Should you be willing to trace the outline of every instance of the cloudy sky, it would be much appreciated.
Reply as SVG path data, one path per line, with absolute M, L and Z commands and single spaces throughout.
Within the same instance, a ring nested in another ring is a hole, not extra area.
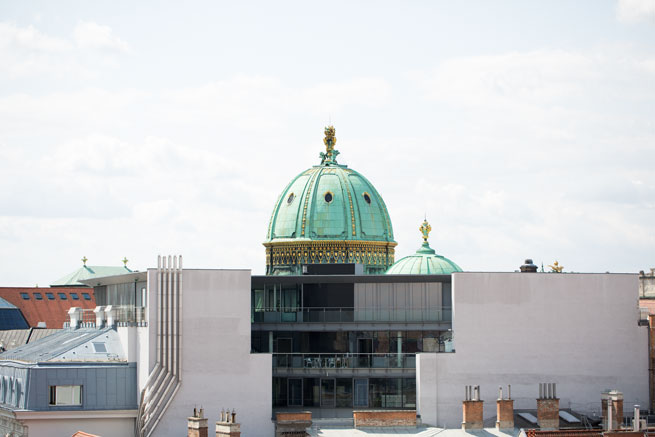
M 341 162 L 365 174 L 387 202 L 398 244 L 397 258 L 414 252 L 421 242 L 418 228 L 425 213 L 432 224 L 431 246 L 468 270 L 513 271 L 528 257 L 547 266 L 557 259 L 570 272 L 635 272 L 655 266 L 655 0 L 350 2 L 172 2 L 0 1 L 0 286 L 44 286 L 79 267 L 85 255 L 91 265 L 118 265 L 125 255 L 133 269 L 152 267 L 158 254 L 183 254 L 186 267 L 264 269 L 264 240 L 270 213 L 280 191 L 293 176 L 319 162 L 324 126 L 331 120 L 336 129 Z

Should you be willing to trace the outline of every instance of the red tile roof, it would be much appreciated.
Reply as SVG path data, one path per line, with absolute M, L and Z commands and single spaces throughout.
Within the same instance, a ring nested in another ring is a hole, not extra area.
M 33 287 L 0 287 L 0 297 L 6 300 L 20 309 L 30 327 L 37 327 L 39 322 L 45 322 L 47 328 L 61 329 L 68 318 L 67 312 L 72 307 L 80 307 L 86 309 L 92 309 L 96 307 L 93 288 L 76 287 L 37 288 Z M 90 297 L 90 301 L 84 298 L 82 293 L 87 293 Z M 65 295 L 66 299 L 60 297 L 61 292 Z M 23 299 L 24 294 L 30 299 Z M 48 298 L 49 293 L 54 299 Z M 37 298 L 40 293 L 41 299 Z

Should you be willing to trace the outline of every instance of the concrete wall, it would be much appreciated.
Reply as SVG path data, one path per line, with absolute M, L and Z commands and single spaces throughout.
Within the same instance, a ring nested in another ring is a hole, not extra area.
M 535 408 L 539 382 L 556 382 L 561 407 L 583 412 L 600 411 L 600 393 L 607 388 L 616 388 L 624 393 L 626 405 L 648 405 L 648 367 L 647 328 L 638 326 L 638 275 L 619 274 L 484 273 L 455 273 L 453 277 L 453 328 L 456 352 L 452 354 L 420 354 L 417 359 L 417 387 L 418 409 L 424 423 L 460 427 L 465 385 L 480 385 L 485 419 L 495 416 L 495 403 L 499 386 L 511 385 L 516 408 Z
M 186 435 L 187 421 L 195 406 L 203 406 L 210 425 L 210 434 L 213 435 L 214 424 L 218 419 L 222 408 L 234 408 L 237 413 L 237 421 L 241 423 L 242 436 L 273 436 L 274 430 L 271 420 L 272 412 L 272 355 L 250 354 L 250 270 L 200 270 L 184 269 L 183 274 L 182 335 L 182 379 L 180 388 L 154 432 L 155 436 L 174 437 Z M 149 322 L 151 329 L 156 326 L 151 318 Z M 153 296 L 152 284 L 149 284 L 150 296 Z

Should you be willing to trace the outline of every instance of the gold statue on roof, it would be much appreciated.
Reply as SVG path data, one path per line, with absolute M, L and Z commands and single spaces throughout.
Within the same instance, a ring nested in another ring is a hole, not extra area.
M 87 263 L 88 259 L 86 256 L 82 256 L 84 257 L 81 259 L 83 262 L 83 266 L 86 266 L 86 261 Z
M 559 265 L 558 261 L 556 260 L 553 265 L 551 265 L 547 266 L 551 268 L 551 272 L 561 273 L 562 272 L 564 267 Z
M 323 140 L 326 147 L 326 153 L 320 153 L 320 157 L 322 158 L 322 163 L 329 162 L 336 163 L 336 157 L 339 153 L 334 147 L 336 143 L 335 130 L 334 126 L 331 125 L 324 128 L 325 139 Z
M 430 225 L 427 221 L 426 218 L 419 228 L 420 232 L 421 232 L 423 237 L 424 243 L 427 243 L 428 237 L 432 229 Z
M 129 260 L 128 260 L 125 256 L 123 260 L 121 260 L 123 263 L 126 268 L 126 266 L 127 264 Z

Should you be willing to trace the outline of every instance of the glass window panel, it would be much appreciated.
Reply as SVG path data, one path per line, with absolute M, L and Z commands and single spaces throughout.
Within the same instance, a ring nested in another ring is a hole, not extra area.
M 321 407 L 334 407 L 335 403 L 335 379 L 321 379 Z
M 386 380 L 386 392 L 384 398 L 384 408 L 402 408 L 402 378 L 391 378 Z
M 73 300 L 79 300 L 79 297 L 77 293 L 71 292 L 70 295 Z
M 43 296 L 42 293 L 36 292 L 34 293 L 33 294 L 35 299 L 38 300 L 43 300 Z
M 22 298 L 22 299 L 26 300 L 30 300 L 30 297 L 28 293 L 20 293 Z
M 303 389 L 304 393 L 303 400 L 305 407 L 320 407 L 320 380 L 317 378 L 306 378 L 303 382 Z
M 67 295 L 65 293 L 61 292 L 59 292 L 58 295 L 61 300 L 67 300 Z
M 408 331 L 403 333 L 403 344 L 402 351 L 406 353 L 416 353 L 421 351 L 422 344 L 421 339 L 421 333 L 418 331 Z
M 403 378 L 403 407 L 410 408 L 416 408 L 416 380 L 413 378 Z
M 354 379 L 354 407 L 368 407 L 368 379 Z
M 46 298 L 47 296 L 48 300 L 54 300 L 55 298 L 53 293 L 46 293 Z
M 287 378 L 273 377 L 273 402 L 274 406 L 281 407 L 287 406 Z
M 91 297 L 89 293 L 82 293 L 83 298 L 86 300 L 91 300 Z
M 336 408 L 345 408 L 352 407 L 353 402 L 352 393 L 352 379 L 348 378 L 337 378 L 336 381 Z
M 302 406 L 302 384 L 303 380 L 299 378 L 289 378 L 288 381 L 288 406 Z
M 384 405 L 384 398 L 386 390 L 386 384 L 385 379 L 379 378 L 370 378 L 368 390 L 369 390 L 369 407 L 374 408 L 382 408 Z
M 65 386 L 50 386 L 50 405 L 63 405 L 67 406 L 80 405 L 82 404 L 82 388 L 78 385 L 69 385 Z

